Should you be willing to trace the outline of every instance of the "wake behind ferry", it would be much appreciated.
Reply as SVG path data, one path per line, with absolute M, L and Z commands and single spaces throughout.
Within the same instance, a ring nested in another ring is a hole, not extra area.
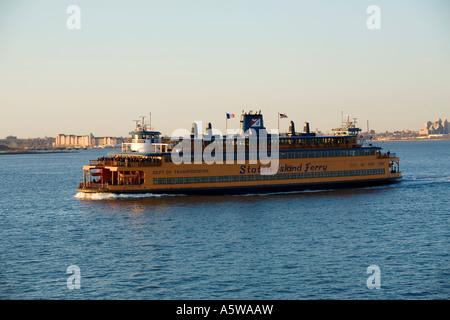
M 120 151 L 111 153 L 104 157 L 89 161 L 89 165 L 83 166 L 83 181 L 76 190 L 83 193 L 143 193 L 166 194 L 239 194 L 296 191 L 371 186 L 398 182 L 401 178 L 399 159 L 394 153 L 382 152 L 382 148 L 370 145 L 364 146 L 359 136 L 360 129 L 355 126 L 355 122 L 347 121 L 345 126 L 335 130 L 333 135 L 319 136 L 309 130 L 309 124 L 305 122 L 303 132 L 295 132 L 294 122 L 290 122 L 289 131 L 284 134 L 267 134 L 261 112 L 242 112 L 240 123 L 240 129 L 237 134 L 220 136 L 214 135 L 211 124 L 207 125 L 206 133 L 200 137 L 194 124 L 190 137 L 181 144 L 179 139 L 161 137 L 161 132 L 152 131 L 143 118 L 130 133 L 132 139 L 123 143 Z M 277 157 L 277 166 L 274 171 L 268 170 L 268 159 L 257 150 L 262 147 L 267 148 L 272 158 Z M 252 135 L 247 132 L 256 133 L 258 144 L 253 144 Z M 208 161 L 205 152 L 213 156 L 214 161 Z M 277 138 L 277 154 L 275 155 L 274 138 Z

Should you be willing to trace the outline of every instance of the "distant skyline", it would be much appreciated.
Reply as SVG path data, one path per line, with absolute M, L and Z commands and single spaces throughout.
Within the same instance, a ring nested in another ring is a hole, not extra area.
M 213 127 L 225 132 L 226 112 L 236 114 L 236 118 L 228 120 L 228 128 L 238 128 L 241 110 L 262 110 L 266 128 L 276 128 L 278 112 L 285 113 L 289 119 L 280 119 L 280 130 L 285 131 L 292 119 L 299 131 L 307 120 L 312 130 L 330 131 L 340 125 L 342 112 L 358 119 L 361 128 L 365 131 L 367 119 L 371 128 L 379 132 L 408 129 L 415 130 L 423 129 L 424 123 L 450 117 L 450 1 L 386 0 L 311 1 L 293 0 L 173 0 L 169 1 L 5 0 L 0 2 L 0 138 L 10 135 L 20 138 L 54 136 L 61 133 L 82 135 L 92 133 L 96 136 L 126 136 L 134 127 L 134 120 L 152 113 L 152 127 L 166 135 L 178 128 L 190 129 L 193 121 L 211 122 Z M 381 29 L 368 29 L 367 20 L 372 16 L 366 10 L 371 4 L 380 7 Z M 72 16 L 65 11 L 72 5 L 80 7 L 80 29 L 69 29 L 66 22 Z

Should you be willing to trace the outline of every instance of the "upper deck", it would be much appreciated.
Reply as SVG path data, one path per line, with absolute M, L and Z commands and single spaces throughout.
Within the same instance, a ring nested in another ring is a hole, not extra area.
M 109 153 L 109 160 L 93 162 L 92 163 L 103 163 L 109 166 L 158 166 L 165 162 L 171 162 L 171 155 L 183 156 L 190 152 L 192 159 L 204 159 L 198 154 L 209 151 L 212 155 L 222 152 L 223 156 L 214 160 L 237 158 L 242 159 L 242 153 L 246 159 L 259 159 L 261 151 L 265 150 L 272 156 L 273 150 L 279 152 L 278 158 L 309 158 L 347 156 L 372 155 L 380 152 L 381 148 L 373 147 L 362 147 L 358 140 L 358 134 L 360 130 L 355 127 L 353 122 L 346 123 L 346 128 L 335 131 L 335 135 L 317 135 L 309 130 L 309 124 L 305 122 L 303 133 L 296 132 L 293 121 L 291 121 L 288 132 L 283 134 L 275 133 L 268 133 L 264 125 L 262 113 L 242 113 L 241 120 L 241 128 L 232 134 L 222 135 L 213 134 L 212 127 L 209 123 L 206 132 L 200 136 L 194 122 L 191 135 L 167 138 L 161 136 L 160 132 L 151 130 L 144 122 L 137 123 L 134 131 L 130 132 L 131 138 L 129 143 L 123 143 L 121 152 Z

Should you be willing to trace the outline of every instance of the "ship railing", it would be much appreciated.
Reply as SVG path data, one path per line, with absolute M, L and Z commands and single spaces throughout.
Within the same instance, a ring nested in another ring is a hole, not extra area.
M 90 182 L 86 182 L 84 183 L 79 183 L 79 188 L 84 188 L 82 187 L 91 188 L 105 188 L 110 184 L 106 183 L 100 183 Z
M 162 164 L 161 160 L 157 159 L 158 160 L 150 161 L 130 161 L 124 160 L 126 161 L 105 160 L 90 160 L 89 163 L 90 166 L 105 166 L 118 167 L 116 166 L 123 167 L 138 167 L 159 166 Z
M 378 159 L 389 158 L 395 158 L 397 157 L 396 153 L 390 153 L 389 152 L 382 154 L 383 153 L 379 153 L 377 156 Z

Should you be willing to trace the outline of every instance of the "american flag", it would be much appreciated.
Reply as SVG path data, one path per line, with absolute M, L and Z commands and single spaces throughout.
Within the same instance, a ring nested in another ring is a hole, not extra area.
M 280 118 L 288 118 L 286 114 L 280 113 L 279 116 L 280 114 Z

